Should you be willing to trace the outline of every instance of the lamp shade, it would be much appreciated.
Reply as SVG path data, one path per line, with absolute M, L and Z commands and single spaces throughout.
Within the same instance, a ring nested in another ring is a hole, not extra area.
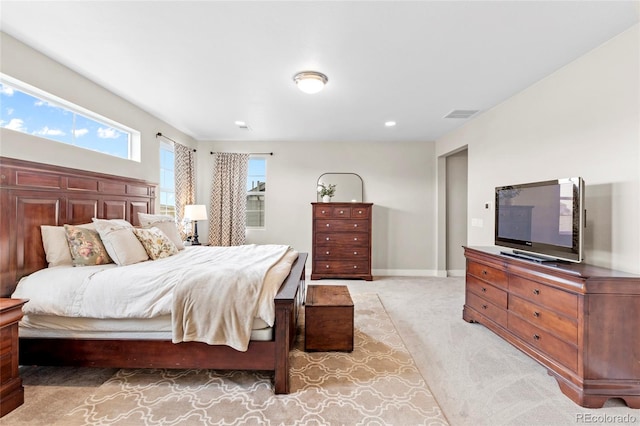
M 322 90 L 328 81 L 327 76 L 321 73 L 314 71 L 304 71 L 299 73 L 294 76 L 294 81 L 300 90 L 305 93 L 312 94 L 316 93 Z
M 188 219 L 192 221 L 208 220 L 208 218 L 205 205 L 185 205 L 185 211 L 184 215 L 185 219 Z

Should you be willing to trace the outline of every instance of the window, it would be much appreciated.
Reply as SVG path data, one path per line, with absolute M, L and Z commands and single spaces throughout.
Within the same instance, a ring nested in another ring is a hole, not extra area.
M 0 75 L 0 127 L 83 148 L 100 152 L 122 158 L 140 161 L 140 133 L 99 115 L 7 76 Z
M 265 206 L 266 184 L 266 157 L 251 156 L 249 160 L 248 168 L 247 187 L 246 228 L 264 228 L 265 222 Z
M 175 177 L 174 152 L 173 145 L 164 141 L 160 141 L 160 186 L 159 190 L 160 202 L 160 214 L 171 215 L 169 216 L 175 217 Z

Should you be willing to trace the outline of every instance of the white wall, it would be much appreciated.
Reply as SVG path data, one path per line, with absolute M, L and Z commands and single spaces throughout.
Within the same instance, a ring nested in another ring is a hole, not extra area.
M 116 157 L 76 147 L 5 129 L 0 129 L 0 155 L 8 157 L 141 179 L 152 182 L 159 182 L 159 140 L 154 136 L 159 132 L 190 146 L 195 146 L 194 140 L 125 100 L 4 33 L 0 32 L 0 72 L 64 99 L 141 132 L 141 162 L 126 160 Z
M 484 202 L 493 200 L 494 186 L 582 175 L 586 182 L 587 227 L 585 236 L 586 262 L 640 274 L 640 106 L 639 25 L 623 33 L 456 130 L 436 141 L 436 155 L 439 157 L 468 145 L 468 244 L 473 245 L 493 245 L 494 210 L 484 210 Z M 483 220 L 483 227 L 471 227 L 472 218 Z
M 198 149 L 198 202 L 208 204 L 213 161 L 209 151 L 232 152 L 275 152 L 267 161 L 267 178 L 266 229 L 249 231 L 246 238 L 249 243 L 287 243 L 300 251 L 311 252 L 311 202 L 316 201 L 317 180 L 320 175 L 327 172 L 350 172 L 359 174 L 364 182 L 364 201 L 374 203 L 373 214 L 372 266 L 375 275 L 401 274 L 410 275 L 435 275 L 435 162 L 433 142 L 415 143 L 360 143 L 324 142 L 320 144 L 287 142 L 244 143 L 232 142 L 200 142 Z M 199 229 L 199 234 L 204 235 L 201 241 L 206 240 L 205 230 Z

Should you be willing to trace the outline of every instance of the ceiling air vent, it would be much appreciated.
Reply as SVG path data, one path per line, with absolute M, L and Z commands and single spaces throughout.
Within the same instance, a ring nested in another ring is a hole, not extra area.
M 469 118 L 479 112 L 479 110 L 453 110 L 445 116 L 444 117 L 444 118 L 465 119 Z

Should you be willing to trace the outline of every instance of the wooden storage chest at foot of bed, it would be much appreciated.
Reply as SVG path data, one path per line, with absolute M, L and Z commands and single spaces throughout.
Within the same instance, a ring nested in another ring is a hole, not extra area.
M 346 286 L 315 285 L 308 287 L 305 309 L 305 351 L 352 351 L 354 338 L 354 305 Z

